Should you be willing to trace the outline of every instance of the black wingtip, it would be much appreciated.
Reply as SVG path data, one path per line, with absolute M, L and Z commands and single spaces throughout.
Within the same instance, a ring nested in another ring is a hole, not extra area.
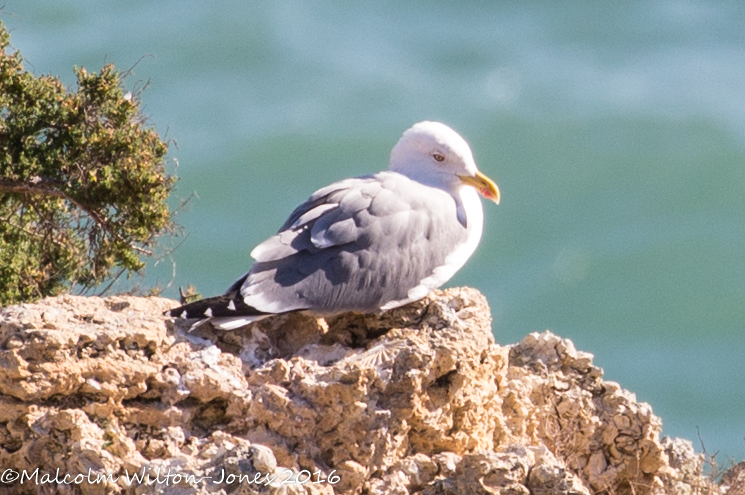
M 214 317 L 249 316 L 255 316 L 268 314 L 256 309 L 244 303 L 242 299 L 231 294 L 202 299 L 164 312 L 164 316 L 177 318 L 188 319 L 198 318 L 202 319 Z
M 186 311 L 181 311 L 187 306 L 182 306 L 177 308 L 176 308 L 163 312 L 163 316 L 177 318 L 187 318 L 187 316 L 185 316 Z

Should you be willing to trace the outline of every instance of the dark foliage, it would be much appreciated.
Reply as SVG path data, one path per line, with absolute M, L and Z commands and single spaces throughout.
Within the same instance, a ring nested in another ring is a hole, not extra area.
M 24 70 L 21 55 L 9 49 L 9 34 L 0 22 L 0 305 L 26 301 L 62 292 L 75 287 L 92 287 L 121 272 L 140 271 L 144 266 L 143 256 L 151 255 L 156 237 L 172 231 L 171 213 L 166 202 L 176 180 L 167 174 L 164 159 L 168 147 L 156 132 L 145 125 L 136 96 L 124 92 L 118 72 L 109 64 L 98 73 L 89 73 L 84 69 L 76 69 L 77 91 L 71 92 L 55 77 L 34 75 Z

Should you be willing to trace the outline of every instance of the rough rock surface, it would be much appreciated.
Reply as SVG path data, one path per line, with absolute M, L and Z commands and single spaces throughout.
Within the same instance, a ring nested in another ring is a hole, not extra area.
M 516 346 L 496 346 L 491 332 L 489 311 L 483 296 L 473 289 L 451 289 L 381 316 L 346 315 L 325 321 L 301 315 L 276 317 L 233 332 L 217 331 L 205 324 L 190 332 L 160 315 L 176 302 L 161 298 L 61 296 L 0 311 L 0 493 L 145 493 L 410 494 L 669 494 L 720 493 L 702 474 L 702 459 L 685 440 L 659 440 L 661 424 L 650 408 L 615 383 L 603 381 L 589 354 L 575 350 L 571 342 L 547 332 L 530 334 Z

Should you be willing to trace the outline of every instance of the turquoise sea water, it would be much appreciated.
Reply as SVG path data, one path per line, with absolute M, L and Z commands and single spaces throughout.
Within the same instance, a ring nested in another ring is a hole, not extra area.
M 275 231 L 294 206 L 317 188 L 344 177 L 386 168 L 389 151 L 403 130 L 421 119 L 441 120 L 458 130 L 470 143 L 480 168 L 501 185 L 502 205 L 486 204 L 485 236 L 475 256 L 448 285 L 471 285 L 486 293 L 493 311 L 495 336 L 500 343 L 514 343 L 530 332 L 549 328 L 594 355 L 607 376 L 651 404 L 664 423 L 664 434 L 704 440 L 707 451 L 737 460 L 745 459 L 745 4 L 738 1 L 652 1 L 604 2 L 502 1 L 262 2 L 7 0 L 1 18 L 12 30 L 12 42 L 36 74 L 57 74 L 73 85 L 73 65 L 96 69 L 108 61 L 123 69 L 135 66 L 127 82 L 132 89 L 150 81 L 142 102 L 156 129 L 176 142 L 169 155 L 179 160 L 178 196 L 199 195 L 178 218 L 189 236 L 174 254 L 176 277 L 166 295 L 175 296 L 175 287 L 192 283 L 205 295 L 217 294 L 249 267 L 249 249 Z M 149 267 L 147 284 L 169 282 L 172 266 L 166 263 Z

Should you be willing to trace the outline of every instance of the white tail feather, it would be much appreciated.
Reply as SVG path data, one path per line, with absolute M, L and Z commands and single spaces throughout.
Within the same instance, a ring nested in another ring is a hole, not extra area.
M 214 317 L 209 319 L 210 323 L 216 328 L 223 330 L 232 330 L 266 318 L 272 315 L 257 315 L 255 316 L 247 316 L 225 317 Z

